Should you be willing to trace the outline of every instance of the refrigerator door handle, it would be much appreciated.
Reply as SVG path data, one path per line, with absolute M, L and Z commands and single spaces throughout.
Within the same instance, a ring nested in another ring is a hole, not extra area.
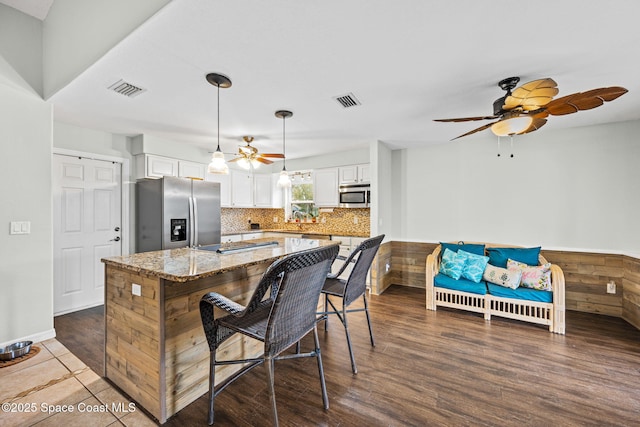
M 195 234 L 194 225 L 194 202 L 192 197 L 188 197 L 189 205 L 189 231 L 188 246 L 190 247 L 194 247 L 195 245 L 195 237 L 194 239 Z
M 194 239 L 193 237 L 194 247 L 195 247 L 199 246 L 199 242 L 198 235 L 199 232 L 198 227 L 198 217 L 197 199 L 198 198 L 194 197 L 192 198 L 193 202 L 193 219 Z

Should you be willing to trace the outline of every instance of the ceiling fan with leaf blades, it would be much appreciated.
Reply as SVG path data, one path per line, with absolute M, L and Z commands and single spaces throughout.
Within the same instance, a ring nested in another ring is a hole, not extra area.
M 500 88 L 506 91 L 506 95 L 493 102 L 493 115 L 473 117 L 444 119 L 437 119 L 433 121 L 444 122 L 458 122 L 488 120 L 499 119 L 452 139 L 453 140 L 479 132 L 489 128 L 498 136 L 508 136 L 524 134 L 535 131 L 546 124 L 548 115 L 556 116 L 570 114 L 595 108 L 615 99 L 628 92 L 625 88 L 617 86 L 594 89 L 584 92 L 579 92 L 556 99 L 552 98 L 558 94 L 557 84 L 551 77 L 532 81 L 515 88 L 521 78 L 515 76 L 501 80 L 498 84 Z
M 259 153 L 257 148 L 251 145 L 254 139 L 252 136 L 244 136 L 243 139 L 247 145 L 243 146 L 239 146 L 238 153 L 234 154 L 238 156 L 228 162 L 238 162 L 241 167 L 248 169 L 252 167 L 257 167 L 261 164 L 270 164 L 274 162 L 266 158 L 284 158 L 284 154 L 274 153 Z

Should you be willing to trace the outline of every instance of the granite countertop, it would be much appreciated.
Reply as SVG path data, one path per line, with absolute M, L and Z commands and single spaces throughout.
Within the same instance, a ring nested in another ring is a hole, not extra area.
M 236 235 L 241 234 L 248 234 L 264 232 L 272 232 L 292 234 L 317 235 L 328 236 L 326 235 L 336 236 L 359 237 L 364 237 L 368 238 L 370 236 L 361 234 L 363 233 L 345 232 L 336 233 L 332 232 L 324 232 L 304 230 L 295 230 L 273 229 L 251 229 L 247 230 L 227 233 L 223 233 L 222 236 Z
M 308 249 L 337 245 L 337 241 L 291 238 L 264 238 L 249 241 L 253 243 L 277 241 L 277 246 L 262 247 L 245 251 L 222 254 L 212 251 L 187 248 L 146 252 L 122 256 L 103 258 L 102 260 L 105 264 L 148 275 L 178 282 L 186 282 L 265 262 L 272 262 L 286 255 Z

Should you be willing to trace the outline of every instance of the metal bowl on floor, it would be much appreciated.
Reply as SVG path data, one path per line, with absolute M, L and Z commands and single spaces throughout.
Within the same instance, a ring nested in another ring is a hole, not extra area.
M 32 341 L 20 341 L 3 348 L 0 348 L 0 360 L 4 361 L 8 361 L 21 356 L 28 354 L 30 350 L 33 343 Z

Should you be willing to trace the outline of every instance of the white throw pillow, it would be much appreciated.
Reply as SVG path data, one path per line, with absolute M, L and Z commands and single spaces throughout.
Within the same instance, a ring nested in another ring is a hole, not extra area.
M 521 271 L 522 274 L 520 286 L 539 290 L 552 291 L 551 274 L 551 263 L 547 263 L 539 266 L 529 266 L 523 263 L 508 259 L 507 264 L 507 268 L 511 271 Z
M 520 284 L 522 275 L 522 271 L 518 269 L 510 270 L 503 268 L 494 266 L 488 263 L 483 274 L 483 280 L 505 287 L 516 289 Z

